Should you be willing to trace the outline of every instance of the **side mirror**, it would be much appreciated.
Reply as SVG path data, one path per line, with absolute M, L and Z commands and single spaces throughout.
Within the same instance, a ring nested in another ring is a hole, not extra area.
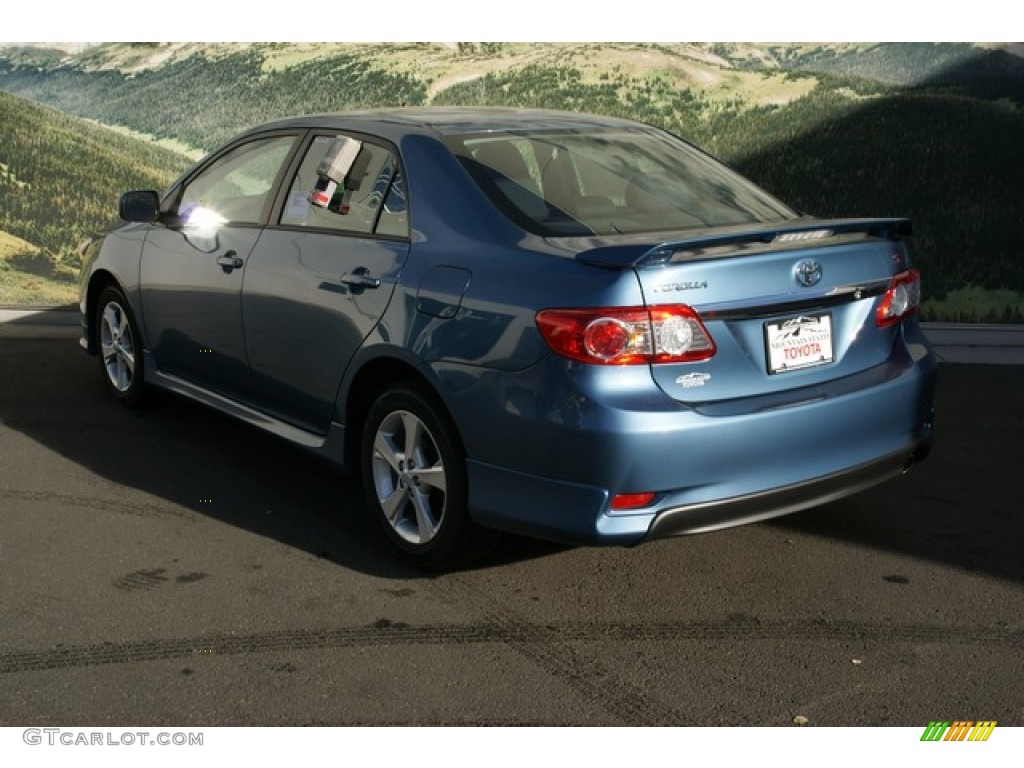
M 121 219 L 131 222 L 154 222 L 158 220 L 160 213 L 160 200 L 157 192 L 150 190 L 125 192 L 120 198 L 118 212 Z

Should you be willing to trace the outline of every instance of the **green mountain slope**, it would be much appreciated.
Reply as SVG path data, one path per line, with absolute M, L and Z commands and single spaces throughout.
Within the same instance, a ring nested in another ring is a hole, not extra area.
M 0 231 L 0 305 L 15 305 L 72 304 L 75 298 L 74 275 L 71 269 L 63 270 L 36 247 L 26 241 Z
M 1006 96 L 1016 98 L 1020 103 L 1024 74 L 1024 59 L 997 48 L 983 49 L 968 43 L 892 43 L 837 46 L 795 46 L 772 49 L 778 65 L 788 70 L 850 76 L 898 86 L 911 87 L 946 86 L 990 97 Z M 1001 87 L 1004 93 L 995 93 Z
M 1024 291 L 1024 262 L 1013 242 L 1017 236 L 1021 197 L 1019 179 L 1024 178 L 1024 158 L 1019 139 L 1024 133 L 1024 113 L 1002 102 L 984 101 L 936 91 L 917 91 L 836 104 L 836 96 L 823 88 L 787 109 L 763 115 L 748 130 L 757 132 L 756 142 L 735 125 L 721 149 L 738 169 L 799 208 L 821 215 L 838 217 L 853 211 L 882 216 L 908 216 L 915 221 L 911 249 L 925 274 L 925 293 L 935 299 L 965 286 Z M 972 319 L 1001 321 L 1007 313 L 1002 302 Z M 794 136 L 793 123 L 810 127 Z
M 0 48 L 0 87 L 71 113 L 204 149 L 253 124 L 284 115 L 391 105 L 447 104 L 537 106 L 629 116 L 667 128 L 698 144 L 802 209 L 821 215 L 910 216 L 915 220 L 914 254 L 925 274 L 927 294 L 936 299 L 970 288 L 1002 297 L 1024 294 L 1024 260 L 1018 257 L 1019 179 L 1024 177 L 1024 153 L 1018 139 L 1024 132 L 1024 60 L 1007 52 L 965 44 L 688 44 L 504 44 L 490 43 L 324 44 L 116 44 L 95 46 L 76 52 Z M 23 230 L 8 230 L 66 254 L 71 238 L 59 239 L 52 205 L 23 216 Z M 1020 316 L 1020 304 L 996 302 L 956 310 L 954 319 L 997 320 Z M 82 201 L 58 206 L 66 218 L 78 220 L 77 208 L 96 210 Z
M 182 156 L 0 91 L 0 233 L 6 233 L 1 259 L 9 280 L 13 271 L 33 275 L 39 280 L 71 283 L 77 266 L 76 246 L 92 232 L 104 230 L 116 219 L 117 199 L 124 189 L 163 187 L 186 167 L 188 161 Z
M 722 57 L 699 46 L 679 44 L 460 44 L 453 46 L 426 43 L 397 45 L 369 44 L 105 44 L 68 57 L 63 51 L 0 50 L 0 88 L 78 115 L 208 149 L 249 125 L 282 116 L 383 106 L 451 103 L 450 90 L 491 77 L 515 84 L 512 95 L 531 89 L 551 106 L 628 111 L 644 100 L 672 103 L 675 93 L 690 93 L 708 103 L 741 106 L 789 102 L 809 92 L 817 82 L 813 77 L 788 75 L 779 69 L 760 71 L 737 69 Z M 599 88 L 610 100 L 573 102 L 564 86 L 572 79 L 587 90 L 587 100 Z M 552 83 L 546 73 L 567 73 Z

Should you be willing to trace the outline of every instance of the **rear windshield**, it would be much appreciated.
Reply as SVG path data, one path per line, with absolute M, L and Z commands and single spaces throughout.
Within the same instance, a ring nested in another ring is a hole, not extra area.
M 726 167 L 682 141 L 656 130 L 626 129 L 519 132 L 446 136 L 446 143 L 488 197 L 512 219 L 526 230 L 545 236 L 580 236 L 654 232 L 750 223 L 767 223 L 796 218 L 798 214 Z

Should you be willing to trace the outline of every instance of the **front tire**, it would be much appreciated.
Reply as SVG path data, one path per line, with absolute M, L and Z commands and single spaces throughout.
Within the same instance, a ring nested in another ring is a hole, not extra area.
M 142 399 L 144 383 L 141 337 L 131 308 L 123 293 L 117 287 L 109 286 L 102 291 L 98 300 L 94 324 L 96 331 L 96 345 L 103 380 L 108 390 L 119 401 L 132 408 L 138 407 Z
M 478 526 L 471 519 L 467 508 L 468 489 L 464 454 L 455 428 L 444 409 L 431 394 L 412 384 L 404 384 L 388 390 L 375 401 L 368 413 L 362 438 L 361 467 L 368 508 L 383 533 L 405 562 L 429 570 L 447 570 L 466 564 L 489 550 L 497 535 Z

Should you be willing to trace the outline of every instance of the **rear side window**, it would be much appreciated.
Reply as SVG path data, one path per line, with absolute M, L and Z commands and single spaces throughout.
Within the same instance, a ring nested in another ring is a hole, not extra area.
M 508 134 L 494 133 L 447 137 L 447 144 L 486 195 L 513 220 L 529 231 L 548 236 L 581 236 L 655 232 L 748 223 L 773 222 L 797 217 L 795 212 L 726 167 L 682 141 L 657 131 L 613 129 L 535 132 Z
M 302 160 L 291 184 L 280 220 L 280 225 L 331 230 L 359 234 L 375 234 L 400 237 L 408 237 L 408 222 L 403 179 L 394 153 L 385 147 L 342 135 L 316 136 Z

